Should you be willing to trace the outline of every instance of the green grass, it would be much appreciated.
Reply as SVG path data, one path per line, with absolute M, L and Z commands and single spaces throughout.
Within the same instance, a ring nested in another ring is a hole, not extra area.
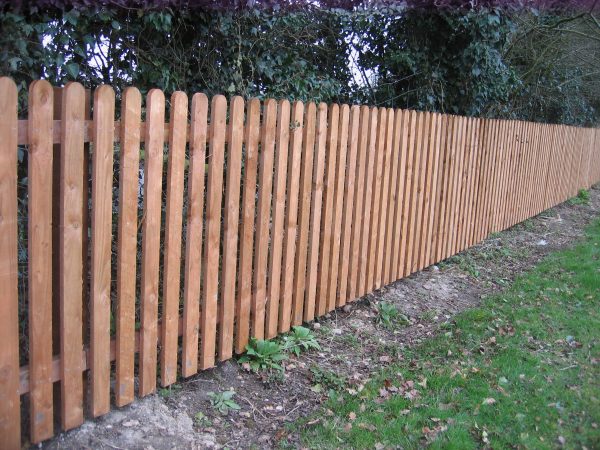
M 293 425 L 300 435 L 303 448 L 414 448 L 425 447 L 452 449 L 491 448 L 598 448 L 600 435 L 600 220 L 588 229 L 587 239 L 572 249 L 554 254 L 515 282 L 506 292 L 487 299 L 481 307 L 463 312 L 443 328 L 438 336 L 404 354 L 404 362 L 376 373 L 362 391 L 354 395 L 332 393 L 319 413 Z

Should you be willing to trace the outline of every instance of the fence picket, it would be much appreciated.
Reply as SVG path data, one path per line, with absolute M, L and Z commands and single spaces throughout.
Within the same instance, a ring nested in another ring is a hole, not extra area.
M 154 88 L 148 93 L 146 101 L 146 118 L 148 125 L 146 129 L 144 171 L 144 217 L 142 233 L 142 254 L 141 279 L 139 378 L 139 396 L 145 396 L 155 391 L 156 387 L 158 324 L 158 305 L 160 242 L 162 186 L 165 100 L 163 92 Z
M 92 384 L 91 413 L 95 417 L 108 413 L 110 407 L 110 331 L 111 301 L 111 254 L 112 232 L 112 189 L 114 126 L 115 93 L 110 86 L 100 86 L 94 93 L 94 142 L 92 182 L 91 272 L 91 365 L 90 369 Z
M 377 160 L 378 116 L 379 110 L 375 107 L 371 109 L 368 132 L 368 144 L 366 152 L 366 170 L 363 190 L 362 194 L 364 198 L 362 212 L 363 216 L 362 225 L 362 230 L 359 259 L 359 287 L 357 293 L 359 297 L 363 295 L 368 291 L 369 247 L 371 234 L 373 198 L 374 185 L 374 174 Z
M 233 351 L 233 339 L 235 308 L 239 215 L 240 189 L 242 161 L 243 128 L 244 116 L 244 101 L 242 97 L 236 96 L 230 100 L 229 122 L 227 126 L 227 167 L 226 190 L 224 207 L 223 242 L 223 252 L 221 278 L 221 299 L 219 313 L 220 335 L 218 353 L 221 361 L 231 358 Z
M 387 109 L 381 107 L 378 111 L 377 130 L 375 145 L 375 153 L 374 157 L 372 189 L 371 212 L 369 231 L 367 262 L 367 277 L 365 289 L 368 292 L 374 289 L 375 284 L 377 249 L 379 239 L 381 212 L 381 188 L 383 177 L 384 162 L 386 147 L 387 123 Z
M 0 218 L 0 278 L 3 290 L 3 298 L 0 304 L 0 337 L 2 344 L 0 355 L 0 447 L 11 450 L 21 448 L 20 406 L 19 387 L 19 341 L 17 249 L 17 93 L 16 85 L 10 78 L 0 77 Z
M 306 107 L 305 123 L 303 131 L 303 146 L 300 177 L 299 196 L 298 229 L 298 234 L 295 257 L 293 289 L 293 301 L 291 325 L 301 325 L 303 318 L 305 297 L 306 275 L 310 210 L 315 140 L 316 124 L 316 105 L 312 102 Z
M 281 278 L 284 235 L 284 225 L 286 198 L 286 181 L 288 177 L 287 167 L 288 163 L 288 150 L 290 135 L 290 103 L 286 99 L 279 103 L 277 122 L 275 176 L 273 196 L 271 252 L 269 256 L 268 269 L 268 284 L 267 289 L 268 297 L 265 334 L 268 339 L 277 335 L 278 329 L 281 285 Z
M 340 271 L 340 256 L 341 242 L 343 230 L 342 226 L 344 195 L 345 191 L 344 186 L 345 182 L 348 151 L 349 132 L 349 119 L 350 109 L 348 105 L 343 105 L 340 109 L 340 115 L 338 131 L 338 154 L 335 171 L 335 182 L 333 208 L 333 220 L 332 229 L 333 237 L 330 250 L 331 254 L 329 272 L 329 282 L 327 288 L 327 311 L 333 310 L 337 305 L 337 294 L 338 278 Z
M 359 281 L 360 265 L 360 248 L 363 217 L 364 183 L 366 171 L 366 167 L 368 146 L 369 120 L 371 112 L 367 106 L 360 107 L 360 117 L 358 128 L 357 166 L 356 170 L 358 174 L 354 186 L 354 207 L 352 211 L 352 237 L 349 241 L 350 249 L 347 295 L 348 300 L 354 300 L 359 294 L 360 285 Z
M 308 245 L 308 249 L 306 283 L 306 295 L 304 303 L 304 321 L 310 321 L 314 319 L 315 315 L 315 310 L 317 283 L 321 217 L 322 212 L 323 180 L 325 168 L 325 162 L 327 138 L 327 125 L 328 109 L 326 103 L 320 103 L 318 107 L 315 154 L 315 160 L 312 181 L 312 194 L 310 206 L 310 231 Z
M 268 261 L 271 201 L 273 178 L 274 154 L 276 127 L 277 105 L 275 100 L 269 99 L 264 103 L 263 120 L 261 129 L 259 174 L 258 189 L 258 198 L 255 241 L 254 268 L 254 284 L 252 302 L 252 336 L 258 339 L 264 339 L 265 318 L 267 295 L 267 265 Z
M 179 91 L 172 94 L 171 99 L 169 131 L 169 146 L 167 176 L 165 229 L 163 283 L 161 330 L 161 386 L 168 386 L 174 383 L 177 378 L 178 334 L 181 263 L 183 194 L 185 163 L 185 158 L 188 100 L 185 93 Z
M 117 304 L 116 327 L 116 358 L 115 401 L 118 406 L 123 406 L 133 401 L 134 397 L 135 316 L 136 284 L 137 226 L 139 170 L 141 103 L 141 93 L 135 88 L 127 88 L 123 94 L 121 108 L 121 140 L 119 194 L 119 209 L 117 263 Z
M 53 291 L 52 280 L 53 266 L 47 262 L 52 260 L 52 211 L 53 203 L 52 186 L 53 160 L 52 137 L 53 115 L 53 88 L 47 81 L 38 80 L 30 85 L 28 104 L 29 116 L 28 126 L 29 140 L 28 173 L 28 220 L 29 294 L 29 318 L 30 434 L 32 443 L 38 443 L 52 436 L 54 423 L 52 373 L 52 295 Z M 5 136 L 6 130 L 0 133 L 2 140 L 10 142 Z M 2 123 L 10 124 L 10 119 L 2 118 Z M 0 90 L 8 100 L 11 95 Z M 7 104 L 2 110 L 11 111 Z M 3 191 L 8 187 L 2 186 Z
M 409 111 L 397 110 L 395 118 L 396 119 L 395 128 L 394 147 L 398 149 L 397 163 L 398 167 L 397 185 L 395 190 L 396 204 L 393 232 L 394 239 L 392 243 L 393 253 L 390 269 L 390 281 L 396 280 L 401 277 L 401 268 L 403 261 L 403 248 L 406 242 L 406 223 L 405 208 L 408 201 L 407 199 L 409 170 L 409 156 L 408 152 L 409 134 L 409 130 L 411 115 Z
M 397 212 L 402 208 L 397 206 L 400 201 L 398 194 L 398 186 L 400 183 L 398 172 L 401 158 L 400 149 L 402 118 L 402 110 L 398 109 L 393 112 L 393 122 L 391 126 L 390 146 L 388 192 L 388 196 L 389 210 L 387 214 L 387 222 L 385 235 L 383 268 L 382 269 L 383 284 L 388 284 L 395 279 L 395 274 L 392 268 L 394 265 L 394 257 L 397 254 L 395 244 L 398 233 L 394 228 Z
M 355 105 L 350 109 L 349 128 L 349 137 L 346 176 L 344 182 L 344 192 L 343 194 L 344 200 L 342 216 L 340 251 L 340 269 L 337 293 L 336 306 L 344 306 L 349 298 L 349 291 L 348 286 L 351 254 L 352 236 L 356 228 L 353 221 L 354 208 L 356 199 L 355 194 L 355 185 L 357 165 L 359 135 L 360 119 L 360 107 Z
M 188 204 L 184 269 L 183 326 L 182 351 L 182 376 L 189 377 L 197 372 L 198 364 L 198 348 L 199 330 L 202 263 L 202 247 L 204 196 L 206 155 L 208 100 L 204 94 L 196 94 L 192 97 L 188 181 Z
M 282 291 L 282 296 L 279 314 L 279 332 L 287 332 L 290 328 L 292 313 L 292 308 L 294 281 L 294 264 L 296 256 L 296 239 L 298 235 L 298 210 L 300 186 L 296 174 L 300 173 L 302 157 L 302 148 L 304 128 L 304 104 L 300 102 L 295 102 L 292 107 L 291 132 L 289 149 L 291 153 L 288 157 L 288 173 L 286 190 L 287 198 L 287 203 L 285 223 L 285 238 L 283 252 L 283 269 L 281 285 Z
M 226 124 L 227 103 L 224 96 L 219 95 L 212 98 L 210 121 L 207 189 L 206 200 L 206 233 L 202 265 L 204 269 L 204 286 L 201 306 L 200 345 L 200 369 L 204 369 L 214 366 L 215 361 L 218 306 L 218 293 L 219 277 L 221 217 Z
M 238 279 L 238 293 L 236 299 L 236 334 L 235 345 L 236 353 L 242 353 L 248 342 L 250 333 L 250 312 L 252 297 L 252 270 L 254 235 L 254 228 L 256 205 L 256 185 L 258 161 L 258 149 L 260 126 L 260 100 L 252 99 L 247 103 L 246 122 L 244 138 L 245 148 L 244 173 L 241 219 L 239 274 Z

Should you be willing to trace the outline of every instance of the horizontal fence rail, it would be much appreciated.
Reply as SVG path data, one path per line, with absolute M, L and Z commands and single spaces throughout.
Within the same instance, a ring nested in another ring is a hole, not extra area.
M 11 79 L 0 77 L 0 283 L 3 289 L 0 313 L 0 448 L 19 448 L 23 438 L 34 444 L 54 436 L 56 422 L 64 431 L 81 425 L 85 417 L 96 417 L 156 390 L 158 381 L 164 387 L 244 351 L 250 337 L 269 338 L 470 247 L 488 236 L 555 206 L 600 180 L 600 137 L 599 130 L 507 120 L 485 119 L 385 108 L 234 98 L 173 94 L 168 103 L 160 90 L 151 90 L 143 101 L 137 88 L 127 88 L 118 99 L 110 86 L 100 86 L 92 95 L 76 82 L 57 89 L 44 80 L 30 84 L 26 119 L 19 120 L 17 88 Z

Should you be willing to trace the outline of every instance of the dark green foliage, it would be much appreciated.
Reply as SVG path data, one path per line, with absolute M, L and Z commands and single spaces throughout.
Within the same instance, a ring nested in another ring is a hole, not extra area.
M 157 86 L 169 94 L 174 91 L 238 94 L 248 97 L 269 97 L 332 102 L 363 103 L 469 115 L 512 118 L 568 124 L 596 124 L 600 99 L 597 69 L 600 58 L 600 23 L 594 10 L 548 9 L 542 12 L 533 9 L 493 6 L 493 1 L 452 8 L 427 7 L 425 1 L 421 7 L 387 6 L 328 8 L 312 4 L 301 7 L 264 7 L 231 9 L 175 8 L 126 8 L 115 6 L 81 6 L 76 9 L 4 9 L 0 14 L 0 73 L 14 77 L 23 91 L 31 80 L 42 77 L 58 84 L 75 79 L 92 88 L 104 82 L 120 89 L 131 84 L 145 91 Z
M 282 341 L 283 349 L 288 352 L 290 352 L 298 356 L 303 352 L 313 349 L 320 350 L 320 346 L 315 336 L 310 329 L 300 326 L 294 326 L 289 334 L 283 336 Z
M 257 372 L 263 370 L 270 370 L 274 369 L 280 371 L 284 370 L 280 363 L 288 358 L 283 352 L 283 347 L 278 343 L 276 341 L 260 340 L 252 338 L 246 348 L 246 352 L 238 361 L 241 363 L 248 363 L 251 370 Z

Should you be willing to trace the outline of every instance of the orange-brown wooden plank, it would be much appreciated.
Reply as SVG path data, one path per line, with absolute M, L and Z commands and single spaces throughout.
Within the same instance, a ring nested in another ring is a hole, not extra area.
M 414 111 L 410 111 L 405 113 L 404 123 L 408 126 L 403 126 L 403 133 L 405 129 L 407 133 L 406 167 L 405 172 L 404 197 L 403 202 L 401 223 L 402 225 L 400 249 L 398 257 L 398 270 L 397 279 L 407 276 L 409 271 L 409 245 L 412 249 L 412 223 L 415 217 L 413 212 L 416 199 L 415 191 L 417 183 L 416 182 L 418 167 L 418 153 L 415 146 L 419 127 L 422 129 L 422 114 Z
M 329 285 L 331 254 L 331 243 L 333 239 L 333 204 L 335 192 L 335 167 L 337 159 L 340 110 L 338 105 L 334 104 L 329 107 L 329 125 L 324 121 L 325 128 L 322 133 L 320 129 L 317 130 L 317 140 L 315 172 L 311 205 L 311 244 L 309 248 L 309 267 L 307 291 L 307 305 L 304 316 L 307 322 L 311 321 L 315 315 L 322 316 L 327 310 L 327 292 Z M 316 300 L 312 299 L 314 290 L 316 294 Z M 317 126 L 321 126 L 320 120 Z M 313 247 L 314 242 L 318 244 Z M 321 176 L 321 166 L 323 171 Z M 315 308 L 311 307 L 315 304 Z
M 160 241 L 162 189 L 165 101 L 163 92 L 154 88 L 148 93 L 146 101 L 146 128 L 144 174 L 144 215 L 142 233 L 141 296 L 140 317 L 139 389 L 139 395 L 144 396 L 154 392 L 156 388 L 157 360 L 159 275 Z
M 432 116 L 432 126 L 430 150 L 430 155 L 431 161 L 427 170 L 431 172 L 430 179 L 430 183 L 427 187 L 426 194 L 429 199 L 429 206 L 425 202 L 426 207 L 424 211 L 424 231 L 426 231 L 424 241 L 421 245 L 421 252 L 419 266 L 422 269 L 430 264 L 430 255 L 433 237 L 433 232 L 435 223 L 435 210 L 440 206 L 437 202 L 438 173 L 439 169 L 440 151 L 442 127 L 442 115 L 435 113 Z
M 344 203 L 346 167 L 348 150 L 349 134 L 349 123 L 350 109 L 348 105 L 342 105 L 340 109 L 339 125 L 338 130 L 338 154 L 335 172 L 335 186 L 333 218 L 333 238 L 331 244 L 331 252 L 329 274 L 329 282 L 327 290 L 327 311 L 331 311 L 336 307 L 337 295 L 338 278 L 340 271 L 340 258 L 341 240 L 343 232 L 342 224 Z
M 293 288 L 292 325 L 301 325 L 303 318 L 303 314 L 306 280 L 306 267 L 308 247 L 309 224 L 314 155 L 316 124 L 316 105 L 313 103 L 308 103 L 306 111 L 303 139 L 303 146 L 300 176 L 299 197 L 298 228 L 298 234 L 295 257 Z
M 32 443 L 38 443 L 51 437 L 53 433 L 52 346 L 52 263 L 52 206 L 53 202 L 52 189 L 53 158 L 52 139 L 53 107 L 53 88 L 48 82 L 39 80 L 30 85 L 28 103 L 28 125 L 29 143 L 28 166 L 28 252 L 29 336 L 30 420 L 30 438 Z M 16 114 L 5 104 L 2 109 Z M 10 123 L 10 119 L 2 118 L 2 122 Z M 2 132 L 2 141 L 7 140 Z M 9 187 L 3 185 L 3 190 Z
M 394 281 L 401 277 L 402 246 L 404 241 L 405 225 L 404 209 L 407 202 L 407 185 L 409 174 L 409 168 L 408 148 L 410 129 L 410 123 L 411 113 L 407 111 L 396 110 L 395 120 L 394 147 L 398 147 L 396 156 L 398 168 L 396 177 L 397 181 L 395 192 L 396 202 L 395 214 L 393 226 L 393 238 L 392 242 L 393 252 L 390 269 L 389 281 Z
M 320 226 L 321 222 L 323 187 L 323 180 L 325 168 L 325 158 L 327 138 L 327 118 L 328 112 L 326 103 L 320 103 L 318 107 L 315 154 L 315 161 L 312 182 L 311 213 L 310 214 L 310 231 L 308 245 L 308 251 L 306 275 L 306 293 L 304 305 L 304 313 L 303 317 L 304 321 L 313 321 L 315 314 L 316 287 L 317 281 L 319 245 L 321 234 L 321 230 Z
M 471 191 L 468 206 L 469 210 L 467 224 L 467 233 L 465 239 L 465 249 L 473 245 L 473 233 L 475 226 L 475 218 L 477 213 L 477 209 L 479 193 L 479 182 L 481 174 L 482 149 L 481 142 L 482 127 L 483 119 L 477 118 L 475 121 L 473 140 L 473 147 L 474 151 L 473 160 L 471 171 Z
M 65 86 L 63 93 L 61 118 L 62 134 L 60 171 L 61 175 L 60 186 L 60 232 L 59 241 L 60 263 L 60 307 L 61 361 L 61 417 L 63 429 L 67 430 L 80 425 L 83 421 L 83 406 L 82 349 L 83 345 L 82 330 L 82 285 L 83 281 L 82 266 L 82 256 L 83 234 L 82 226 L 83 178 L 83 131 L 85 92 L 79 83 L 70 83 Z
M 432 117 L 431 112 L 423 113 L 423 125 L 418 134 L 416 150 L 418 161 L 418 169 L 416 181 L 415 202 L 415 208 L 413 211 L 415 218 L 413 222 L 412 241 L 412 246 L 409 253 L 409 273 L 415 272 L 418 268 L 420 243 L 422 238 L 423 231 L 422 227 L 424 203 L 425 197 L 424 193 L 426 186 L 426 178 L 429 161 L 429 154 L 428 150 L 431 137 L 431 131 Z
M 397 214 L 400 209 L 398 206 L 399 201 L 398 194 L 398 188 L 399 182 L 398 169 L 400 161 L 400 150 L 402 119 L 402 110 L 398 109 L 393 112 L 393 122 L 388 121 L 391 129 L 390 149 L 388 191 L 388 204 L 387 221 L 384 248 L 385 246 L 383 265 L 383 284 L 386 285 L 395 280 L 395 274 L 392 269 L 394 257 L 397 254 L 395 244 L 397 235 L 394 226 Z
M 367 279 L 365 289 L 365 293 L 373 291 L 375 287 L 375 280 L 378 263 L 377 259 L 378 253 L 378 244 L 380 236 L 381 209 L 382 187 L 384 175 L 384 167 L 386 147 L 387 125 L 388 114 L 386 108 L 379 108 L 377 115 L 377 126 L 375 140 L 375 147 L 372 185 L 371 208 L 369 231 L 367 262 Z
M 350 245 L 348 281 L 347 293 L 347 300 L 354 300 L 359 294 L 360 285 L 359 281 L 360 267 L 360 247 L 362 232 L 363 212 L 364 190 L 364 184 L 367 161 L 370 114 L 371 112 L 367 106 L 360 107 L 360 119 L 359 123 L 357 157 L 356 170 L 357 174 L 354 186 L 354 207 L 352 213 L 352 236 L 349 242 Z
M 19 327 L 18 304 L 17 213 L 17 88 L 12 80 L 1 76 L 0 81 L 0 218 L 0 279 L 3 289 L 3 297 L 0 303 L 0 339 L 2 343 L 0 354 L 0 448 L 9 450 L 21 448 L 20 406 L 19 389 Z M 81 372 L 78 377 L 81 381 Z
M 368 239 L 367 256 L 366 284 L 364 288 L 364 293 L 370 292 L 374 289 L 376 269 L 377 248 L 379 237 L 379 230 L 381 202 L 381 187 L 383 176 L 383 165 L 386 146 L 387 110 L 383 108 L 378 109 L 377 127 L 375 141 L 375 148 L 372 181 L 371 209 Z
M 279 103 L 277 122 L 276 152 L 272 215 L 272 225 L 273 229 L 271 241 L 271 251 L 269 255 L 267 292 L 268 298 L 265 328 L 265 334 L 268 339 L 277 335 L 278 329 L 281 285 L 282 262 L 284 239 L 284 227 L 286 196 L 286 182 L 288 175 L 288 150 L 290 135 L 290 102 L 282 99 Z
M 184 271 L 183 335 L 182 340 L 182 376 L 189 377 L 197 372 L 198 364 L 198 341 L 199 335 L 201 272 L 202 268 L 202 247 L 204 192 L 206 157 L 208 99 L 205 94 L 197 93 L 192 97 L 188 179 L 187 194 L 188 207 L 187 216 Z
M 454 253 L 458 253 L 464 249 L 464 238 L 466 234 L 466 218 L 468 210 L 467 206 L 470 190 L 470 178 L 472 158 L 474 153 L 472 144 L 475 122 L 475 118 L 466 118 L 466 126 L 463 133 L 463 147 L 464 151 L 463 160 L 463 169 L 461 175 L 461 188 L 460 201 L 458 204 L 458 216 L 456 232 L 456 240 Z
M 348 147 L 346 177 L 345 175 L 343 198 L 344 198 L 342 223 L 340 232 L 341 236 L 340 249 L 340 264 L 336 306 L 344 305 L 348 299 L 348 278 L 350 266 L 352 236 L 356 226 L 353 222 L 354 205 L 356 200 L 355 193 L 355 182 L 357 179 L 357 164 L 360 118 L 360 107 L 355 105 L 350 110 Z
M 139 174 L 140 134 L 141 110 L 141 95 L 138 89 L 132 87 L 126 89 L 123 93 L 121 107 L 121 137 L 120 162 L 118 235 L 117 246 L 117 303 L 116 326 L 116 359 L 115 402 L 117 406 L 123 406 L 133 401 L 134 397 L 135 314 L 136 284 L 137 226 Z
M 161 386 L 168 386 L 177 380 L 178 333 L 181 271 L 182 221 L 186 140 L 186 135 L 188 115 L 188 101 L 187 96 L 184 92 L 178 91 L 171 95 L 169 135 L 169 148 L 166 187 L 166 206 L 163 279 L 161 333 Z
M 267 297 L 267 269 L 269 249 L 269 240 L 274 157 L 277 111 L 277 104 L 274 99 L 265 100 L 261 133 L 260 157 L 258 187 L 258 197 L 255 242 L 254 265 L 254 284 L 252 300 L 252 336 L 258 339 L 263 339 L 265 330 L 265 317 Z
M 243 352 L 249 340 L 250 328 L 250 311 L 252 295 L 252 270 L 255 214 L 256 206 L 256 185 L 258 161 L 258 147 L 260 131 L 260 113 L 261 105 L 259 100 L 255 98 L 248 101 L 247 105 L 245 131 L 244 137 L 245 145 L 244 173 L 241 212 L 240 251 L 238 282 L 238 291 L 236 299 L 236 326 L 235 349 L 237 354 Z
M 292 313 L 292 306 L 294 287 L 294 265 L 296 253 L 296 238 L 298 234 L 298 209 L 300 188 L 298 174 L 300 173 L 302 157 L 302 145 L 304 125 L 304 106 L 302 102 L 295 102 L 292 107 L 291 128 L 287 172 L 288 172 L 286 189 L 287 203 L 285 222 L 285 237 L 283 255 L 281 289 L 282 293 L 281 303 L 279 311 L 279 332 L 287 332 L 290 328 Z
M 221 217 L 225 144 L 227 104 L 226 98 L 220 94 L 212 98 L 210 122 L 207 189 L 206 200 L 206 232 L 202 265 L 204 269 L 204 285 L 201 309 L 200 339 L 201 337 L 199 364 L 201 370 L 214 366 L 215 361 L 218 306 L 219 268 L 220 263 Z
M 440 115 L 438 142 L 439 156 L 437 182 L 437 186 L 435 190 L 435 201 L 433 223 L 430 248 L 427 254 L 428 261 L 426 265 L 430 265 L 439 261 L 437 256 L 438 244 L 443 226 L 444 215 L 446 206 L 446 195 L 447 191 L 446 184 L 449 165 L 448 156 L 448 115 Z
M 429 117 L 430 122 L 424 139 L 423 156 L 427 164 L 423 167 L 422 196 L 421 211 L 418 218 L 421 222 L 418 227 L 419 231 L 417 244 L 414 255 L 415 261 L 414 270 L 421 270 L 424 266 L 425 253 L 429 220 L 429 211 L 431 204 L 431 193 L 434 170 L 433 171 L 435 142 L 437 131 L 437 114 L 430 112 Z
M 463 117 L 457 117 L 458 126 L 456 128 L 456 143 L 454 147 L 456 154 L 457 161 L 454 173 L 454 188 L 452 204 L 448 244 L 448 248 L 446 254 L 448 256 L 453 255 L 457 253 L 457 246 L 459 231 L 459 226 L 458 222 L 461 205 L 461 197 L 463 186 L 463 180 L 465 148 L 465 141 L 467 118 Z
M 219 316 L 220 333 L 218 347 L 218 354 L 221 361 L 231 358 L 233 351 L 233 341 L 235 309 L 238 243 L 240 190 L 242 161 L 242 149 L 244 129 L 244 101 L 242 97 L 236 96 L 230 100 L 229 121 L 227 128 L 227 140 L 228 146 L 226 186 L 224 209 L 223 240 L 222 238 L 223 254 L 221 266 L 221 298 Z
M 375 262 L 375 276 L 374 287 L 379 288 L 383 285 L 387 284 L 385 277 L 385 269 L 386 255 L 391 255 L 391 246 L 387 246 L 388 219 L 389 215 L 393 212 L 393 208 L 390 208 L 390 194 L 389 190 L 390 182 L 390 174 L 392 163 L 392 151 L 394 140 L 394 110 L 391 108 L 385 111 L 387 116 L 386 122 L 385 151 L 383 162 L 383 176 L 381 186 L 379 232 L 377 246 L 377 254 Z
M 111 272 L 112 214 L 112 187 L 113 171 L 115 94 L 111 87 L 104 85 L 96 89 L 94 95 L 94 140 L 92 184 L 91 257 L 91 327 L 90 332 L 91 342 L 90 349 L 91 359 L 90 363 L 91 381 L 91 412 L 94 417 L 105 414 L 110 410 L 110 364 Z
M 475 195 L 475 186 L 477 170 L 477 162 L 479 154 L 478 139 L 479 119 L 473 117 L 470 136 L 469 153 L 469 163 L 467 177 L 467 191 L 465 201 L 463 224 L 463 232 L 461 244 L 461 248 L 464 249 L 468 248 L 470 244 L 470 233 L 472 226 L 473 199 Z
M 359 260 L 359 288 L 357 292 L 358 296 L 362 296 L 371 290 L 368 285 L 369 253 L 369 246 L 371 234 L 371 217 L 372 213 L 374 184 L 377 155 L 378 118 L 379 112 L 378 108 L 373 107 L 369 119 L 368 138 L 368 142 L 365 167 L 366 169 L 362 195 L 364 196 L 363 203 L 362 214 L 363 214 Z
M 458 123 L 455 116 L 450 115 L 446 117 L 447 124 L 446 126 L 447 130 L 445 140 L 446 166 L 444 177 L 444 201 L 436 252 L 435 257 L 435 261 L 441 261 L 447 257 L 447 246 L 449 238 L 449 232 L 451 216 L 451 212 L 453 208 L 454 179 L 456 163 L 456 139 Z
M 511 120 L 507 121 L 504 139 L 504 144 L 502 170 L 499 189 L 498 215 L 496 221 L 497 223 L 496 230 L 500 231 L 504 229 L 506 214 L 506 202 L 507 180 L 513 154 L 514 136 L 514 130 L 515 122 Z

